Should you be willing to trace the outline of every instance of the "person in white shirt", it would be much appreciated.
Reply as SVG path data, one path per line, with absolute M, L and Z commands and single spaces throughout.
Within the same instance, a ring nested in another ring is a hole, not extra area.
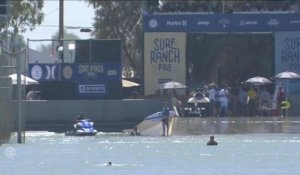
M 208 90 L 208 97 L 210 101 L 209 108 L 209 116 L 214 116 L 215 114 L 215 97 L 217 92 L 216 90 L 216 86 L 213 84 L 212 86 L 211 84 Z
M 220 103 L 220 107 L 219 114 L 221 117 L 225 117 L 227 115 L 229 102 L 228 97 L 228 90 L 224 88 L 222 88 L 218 93 L 218 95 Z

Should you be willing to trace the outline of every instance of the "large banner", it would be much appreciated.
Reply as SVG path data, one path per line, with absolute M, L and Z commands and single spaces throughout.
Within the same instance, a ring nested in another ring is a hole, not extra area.
M 290 71 L 298 73 L 300 73 L 300 32 L 278 32 L 276 33 L 275 34 L 275 74 L 277 74 L 284 71 Z M 283 79 L 281 80 L 277 80 L 275 83 L 280 84 L 284 87 L 285 91 L 289 93 L 289 95 L 296 94 L 300 94 L 299 84 L 300 82 L 298 79 Z
M 80 83 L 84 82 L 88 82 L 92 83 L 110 81 L 121 81 L 121 64 L 117 63 L 107 63 L 99 64 L 101 63 L 87 64 L 72 64 L 63 63 L 59 64 L 29 64 L 29 76 L 38 81 L 71 81 Z
M 73 88 L 76 89 L 76 97 L 88 97 L 95 98 L 100 97 L 109 96 L 113 97 L 121 88 L 122 73 L 121 72 L 121 63 L 101 63 L 85 64 L 83 63 L 79 64 L 75 64 L 61 63 L 59 64 L 29 64 L 29 76 L 34 79 L 41 82 L 50 82 L 48 81 L 57 82 L 72 82 L 77 86 Z M 64 90 L 69 90 L 68 88 Z M 113 86 L 109 84 L 113 84 Z
M 180 82 L 186 85 L 186 33 L 169 33 L 144 33 L 144 59 L 145 95 L 150 95 L 155 93 L 158 88 L 160 84 L 171 80 Z
M 144 15 L 143 22 L 144 25 L 143 28 L 145 32 L 265 32 L 288 31 L 298 31 L 300 27 L 300 17 L 298 13 L 285 13 L 287 14 L 279 13 L 272 13 L 266 14 L 260 13 L 238 14 L 186 14 L 182 13 L 180 14 L 166 14 Z
M 276 33 L 275 34 L 275 73 L 279 73 L 287 70 L 292 71 L 299 73 L 300 73 L 300 32 L 278 32 Z

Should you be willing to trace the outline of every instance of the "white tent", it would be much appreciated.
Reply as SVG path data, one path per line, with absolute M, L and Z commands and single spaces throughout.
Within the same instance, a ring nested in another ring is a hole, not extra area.
M 122 80 L 122 86 L 125 87 L 130 87 L 139 86 L 140 84 L 130 81 L 123 79 Z
M 39 84 L 39 82 L 33 79 L 22 74 L 21 75 L 21 85 L 28 85 Z M 12 79 L 12 84 L 15 85 L 17 85 L 17 74 L 15 73 L 8 76 Z

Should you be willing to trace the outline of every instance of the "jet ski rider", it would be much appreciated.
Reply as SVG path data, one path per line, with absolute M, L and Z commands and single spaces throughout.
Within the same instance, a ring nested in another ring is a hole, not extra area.
M 75 132 L 78 128 L 79 130 L 79 126 L 78 122 L 82 122 L 81 121 L 86 119 L 86 117 L 85 117 L 83 112 L 81 112 L 76 118 L 76 124 L 74 126 L 74 130 Z
M 76 122 L 78 122 L 87 118 L 84 117 L 84 113 L 82 111 L 76 118 Z

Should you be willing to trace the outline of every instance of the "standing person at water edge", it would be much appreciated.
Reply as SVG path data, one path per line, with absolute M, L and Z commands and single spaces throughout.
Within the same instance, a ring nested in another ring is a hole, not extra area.
M 215 97 L 217 92 L 216 91 L 216 85 L 212 83 L 212 84 L 209 85 L 208 93 L 209 101 L 210 99 L 209 110 L 209 116 L 215 116 Z
M 162 112 L 162 117 L 161 122 L 162 120 L 162 126 L 163 132 L 162 136 L 168 136 L 169 126 L 169 121 L 170 111 L 169 107 L 165 104 L 165 105 Z
M 280 85 L 278 88 L 278 91 L 276 95 L 277 104 L 277 108 L 280 109 L 281 107 L 281 103 L 286 99 L 286 95 L 282 87 Z
M 249 87 L 251 88 L 247 91 L 247 99 L 248 97 L 247 102 L 248 112 L 248 116 L 251 117 L 256 115 L 257 103 L 257 98 L 258 96 L 256 92 L 253 87 Z
M 226 88 L 222 88 L 217 94 L 218 97 L 220 102 L 219 116 L 223 117 L 227 116 L 229 102 L 228 95 L 228 90 Z
M 281 102 L 281 117 L 287 117 L 288 113 L 288 109 L 290 108 L 290 103 L 286 97 L 285 100 Z

